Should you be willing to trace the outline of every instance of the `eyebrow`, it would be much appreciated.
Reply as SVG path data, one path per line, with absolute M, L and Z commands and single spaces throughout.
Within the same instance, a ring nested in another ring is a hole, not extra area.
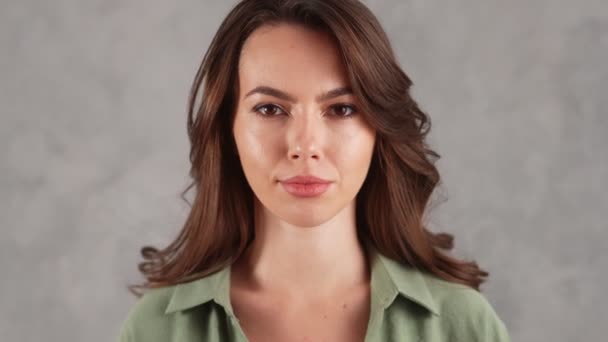
M 297 102 L 294 96 L 280 90 L 267 86 L 258 86 L 246 94 L 245 98 L 257 93 L 272 96 L 284 100 L 291 102 Z M 316 97 L 316 101 L 319 102 L 326 101 L 330 99 L 344 95 L 350 95 L 354 93 L 350 87 L 341 87 L 322 93 Z

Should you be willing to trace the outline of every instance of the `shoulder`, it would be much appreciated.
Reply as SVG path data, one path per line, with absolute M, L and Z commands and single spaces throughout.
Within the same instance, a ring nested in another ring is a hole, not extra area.
M 175 287 L 174 286 L 152 289 L 147 290 L 135 303 L 130 309 L 122 324 L 118 342 L 158 341 L 168 341 L 169 337 L 167 335 L 169 331 L 168 326 L 170 323 L 170 315 L 166 315 L 165 311 L 168 305 Z
M 425 274 L 424 278 L 428 285 L 430 291 L 440 313 L 439 320 L 443 330 L 450 336 L 450 340 L 465 341 L 487 341 L 506 342 L 510 340 L 505 324 L 498 315 L 486 297 L 480 292 L 468 286 L 460 284 L 449 282 L 430 274 Z

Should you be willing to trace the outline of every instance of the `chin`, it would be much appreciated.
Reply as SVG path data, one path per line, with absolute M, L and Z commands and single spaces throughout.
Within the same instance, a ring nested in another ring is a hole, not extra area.
M 330 220 L 334 217 L 335 213 L 328 211 L 327 208 L 310 208 L 306 209 L 301 207 L 291 211 L 285 210 L 279 210 L 277 213 L 280 219 L 292 225 L 304 228 L 313 228 L 318 226 Z
M 309 228 L 314 228 L 319 226 L 329 220 L 317 220 L 309 218 L 295 218 L 297 219 L 289 220 L 285 220 L 285 221 L 294 226 L 300 227 L 304 229 Z

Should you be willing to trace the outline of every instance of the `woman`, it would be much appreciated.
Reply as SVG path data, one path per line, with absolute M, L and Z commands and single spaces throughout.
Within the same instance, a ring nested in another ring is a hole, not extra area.
M 452 236 L 428 232 L 422 221 L 427 203 L 440 178 L 433 162 L 440 156 L 426 146 L 425 139 L 431 123 L 408 93 L 412 83 L 397 64 L 390 44 L 378 21 L 364 5 L 354 0 L 243 0 L 228 15 L 215 36 L 195 78 L 189 102 L 188 132 L 191 143 L 191 174 L 196 192 L 189 216 L 179 236 L 163 250 L 143 247 L 140 268 L 148 281 L 131 289 L 140 297 L 123 324 L 120 341 L 509 341 L 505 326 L 478 288 L 488 274 L 473 262 L 460 261 L 443 252 L 452 248 Z M 146 289 L 142 297 L 134 288 Z

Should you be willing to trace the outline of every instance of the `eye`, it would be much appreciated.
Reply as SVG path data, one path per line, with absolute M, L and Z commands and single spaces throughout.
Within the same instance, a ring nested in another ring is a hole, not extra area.
M 341 118 L 350 118 L 356 115 L 357 111 L 356 107 L 354 105 L 346 104 L 338 104 L 331 107 L 331 110 L 333 110 L 335 115 Z
M 284 112 L 281 108 L 273 104 L 263 104 L 257 106 L 253 109 L 256 114 L 265 117 L 271 117 L 279 115 L 282 112 Z

